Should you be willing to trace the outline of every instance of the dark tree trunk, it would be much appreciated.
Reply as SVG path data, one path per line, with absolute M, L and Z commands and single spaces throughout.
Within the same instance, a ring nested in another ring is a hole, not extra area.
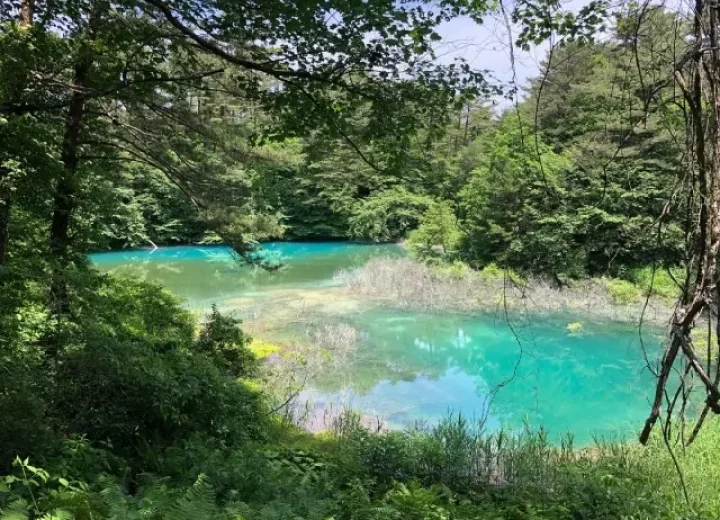
M 54 267 L 51 284 L 51 310 L 55 316 L 67 314 L 69 307 L 65 269 L 68 263 L 68 253 L 70 242 L 69 230 L 72 214 L 75 207 L 76 175 L 79 157 L 78 152 L 85 110 L 87 82 L 91 61 L 85 58 L 75 67 L 74 84 L 74 94 L 68 109 L 65 131 L 62 144 L 61 157 L 63 165 L 63 172 L 57 182 L 50 233 L 50 251 L 53 256 Z
M 665 412 L 669 426 L 676 400 L 666 397 L 672 394 L 668 387 L 676 362 L 681 360 L 687 368 L 685 374 L 692 372 L 703 386 L 706 393 L 706 402 L 688 442 L 692 442 L 709 411 L 720 414 L 720 364 L 714 375 L 703 367 L 695 354 L 691 334 L 698 321 L 705 317 L 709 319 L 716 315 L 720 301 L 718 263 L 720 247 L 720 34 L 717 29 L 720 24 L 719 6 L 712 0 L 696 0 L 694 14 L 694 41 L 698 43 L 686 68 L 684 62 L 674 70 L 676 83 L 680 88 L 689 108 L 692 121 L 689 129 L 690 157 L 694 157 L 693 175 L 699 198 L 699 218 L 693 233 L 697 240 L 688 279 L 693 280 L 676 309 L 672 320 L 669 344 L 662 358 L 650 414 L 640 435 L 640 441 L 644 444 L 648 442 L 651 431 L 663 411 L 663 404 L 667 403 Z M 684 377 L 675 394 L 682 392 Z M 717 344 L 718 363 L 720 363 L 720 344 Z M 709 27 L 709 38 L 705 38 L 705 27 Z M 692 83 L 685 78 L 691 74 Z

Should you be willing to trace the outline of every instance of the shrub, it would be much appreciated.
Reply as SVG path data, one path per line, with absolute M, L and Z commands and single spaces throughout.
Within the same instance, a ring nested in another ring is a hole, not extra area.
M 511 269 L 506 269 L 502 268 L 495 263 L 489 263 L 482 268 L 479 272 L 480 277 L 489 280 L 499 280 L 504 281 L 506 278 L 518 285 L 523 285 L 527 282 L 524 278 L 515 271 Z
M 436 259 L 446 261 L 456 259 L 462 234 L 457 224 L 457 219 L 448 203 L 434 203 L 423 216 L 420 226 L 408 235 L 408 244 L 411 252 L 421 260 L 431 260 Z
M 641 290 L 634 284 L 625 280 L 617 279 L 605 279 L 605 285 L 613 301 L 618 304 L 629 304 L 638 300 L 641 296 Z
M 676 299 L 679 297 L 681 290 L 677 283 L 683 283 L 685 276 L 683 272 L 679 269 L 654 268 L 650 266 L 631 270 L 628 277 L 630 281 L 640 287 L 645 295 L 655 295 L 670 300 Z
M 25 455 L 32 452 L 37 457 L 43 456 L 47 448 L 52 445 L 53 438 L 51 428 L 47 420 L 46 396 L 49 390 L 39 369 L 30 365 L 5 358 L 0 354 L 0 414 L 2 425 L 0 429 L 0 471 L 7 468 L 14 458 L 19 455 Z
M 64 356 L 57 382 L 58 387 L 54 415 L 65 432 L 85 435 L 94 440 L 109 439 L 115 446 L 129 449 L 145 443 L 158 447 L 170 445 L 198 433 L 231 441 L 259 437 L 262 432 L 264 415 L 259 395 L 222 374 L 210 358 L 183 348 L 160 351 L 143 342 L 121 342 L 109 340 L 96 340 Z
M 251 342 L 249 346 L 250 351 L 254 354 L 257 359 L 261 360 L 270 356 L 282 350 L 280 346 L 276 344 L 267 342 L 259 339 L 255 337 Z
M 424 196 L 413 194 L 402 188 L 393 188 L 379 193 L 363 201 L 349 221 L 351 235 L 355 238 L 369 240 L 376 242 L 386 242 L 402 238 L 411 230 L 416 228 L 420 223 L 423 215 L 431 205 L 431 199 Z
M 252 339 L 239 328 L 241 321 L 231 316 L 225 316 L 218 311 L 217 306 L 213 303 L 212 310 L 203 326 L 195 346 L 197 350 L 206 354 L 220 367 L 234 377 L 250 377 L 256 373 L 258 366 L 258 360 L 249 348 Z
M 436 266 L 433 266 L 431 271 L 433 275 L 440 278 L 447 277 L 457 280 L 461 280 L 467 277 L 475 274 L 475 271 L 462 261 L 456 260 L 449 264 L 443 263 Z

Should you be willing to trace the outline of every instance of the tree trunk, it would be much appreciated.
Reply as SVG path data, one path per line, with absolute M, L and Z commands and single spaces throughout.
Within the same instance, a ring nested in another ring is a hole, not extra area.
M 61 153 L 61 160 L 63 164 L 63 172 L 57 182 L 49 241 L 54 264 L 51 286 L 51 310 L 54 315 L 63 315 L 68 313 L 69 307 L 65 269 L 68 263 L 68 252 L 70 241 L 69 229 L 72 214 L 75 207 L 76 175 L 78 163 L 78 152 L 85 110 L 88 75 L 92 64 L 89 59 L 82 59 L 75 69 L 73 87 L 74 93 L 68 111 Z
M 705 407 L 690 437 L 690 443 L 694 438 L 709 410 L 720 415 L 720 365 L 713 376 L 700 364 L 693 347 L 691 333 L 699 319 L 717 314 L 719 300 L 718 287 L 718 256 L 720 249 L 720 37 L 717 30 L 720 19 L 716 1 L 696 0 L 694 14 L 694 40 L 699 46 L 693 50 L 692 59 L 685 73 L 692 74 L 692 82 L 686 81 L 682 68 L 675 71 L 676 82 L 682 91 L 691 115 L 689 156 L 695 159 L 692 171 L 700 205 L 696 227 L 691 231 L 696 240 L 693 248 L 688 280 L 692 281 L 692 287 L 685 291 L 681 303 L 676 308 L 672 321 L 669 345 L 662 359 L 651 412 L 640 435 L 640 441 L 647 444 L 651 432 L 662 411 L 663 401 L 669 401 L 665 412 L 668 421 L 672 420 L 674 400 L 667 400 L 669 379 L 675 364 L 682 359 L 688 372 L 692 371 L 702 384 L 706 393 Z
M 9 239 L 9 233 L 10 215 L 12 202 L 10 186 L 9 169 L 0 167 L 0 267 L 4 266 L 6 259 L 6 255 Z

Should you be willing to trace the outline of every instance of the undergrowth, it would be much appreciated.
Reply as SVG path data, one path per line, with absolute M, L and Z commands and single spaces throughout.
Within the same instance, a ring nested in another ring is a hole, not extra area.
M 484 434 L 478 426 L 458 416 L 448 418 L 433 428 L 414 428 L 399 432 L 373 433 L 363 429 L 352 415 L 345 415 L 326 434 L 311 435 L 275 421 L 273 440 L 232 446 L 197 437 L 153 455 L 141 468 L 113 454 L 112 447 L 69 438 L 58 456 L 47 461 L 46 469 L 35 467 L 27 460 L 17 458 L 10 473 L 0 478 L 0 519 L 46 518 L 261 519 L 375 519 L 615 519 L 720 518 L 720 470 L 714 457 L 720 442 L 720 423 L 713 421 L 693 446 L 677 454 L 691 503 L 685 501 L 668 452 L 657 439 L 647 448 L 601 442 L 590 448 L 576 449 L 569 438 L 559 445 L 550 444 L 544 431 L 525 432 L 517 436 Z

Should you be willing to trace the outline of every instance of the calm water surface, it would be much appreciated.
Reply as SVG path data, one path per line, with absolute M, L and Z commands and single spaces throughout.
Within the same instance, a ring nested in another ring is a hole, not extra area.
M 568 332 L 567 326 L 578 319 L 562 316 L 513 322 L 513 331 L 499 315 L 462 316 L 414 313 L 374 309 L 329 318 L 354 325 L 362 336 L 357 352 L 341 365 L 318 376 L 302 395 L 316 411 L 349 406 L 381 419 L 390 427 L 404 427 L 422 419 L 432 423 L 454 411 L 478 418 L 488 412 L 488 427 L 519 429 L 525 423 L 545 426 L 555 437 L 571 431 L 579 443 L 589 443 L 593 436 L 634 436 L 648 410 L 648 397 L 652 382 L 641 352 L 637 328 L 611 323 L 584 323 L 581 333 Z M 94 254 L 91 258 L 100 270 L 159 282 L 198 310 L 237 297 L 272 297 L 275 291 L 321 291 L 339 284 L 334 276 L 339 270 L 359 266 L 374 256 L 402 255 L 400 247 L 334 243 L 270 243 L 266 249 L 283 258 L 286 268 L 272 273 L 239 266 L 224 247 L 172 247 L 151 251 L 131 251 Z M 659 347 L 659 338 L 647 332 L 643 335 L 651 352 Z
M 191 308 L 206 309 L 212 304 L 235 297 L 258 295 L 284 289 L 310 289 L 337 285 L 334 275 L 340 270 L 361 266 L 374 256 L 399 256 L 403 254 L 401 247 L 394 245 L 375 245 L 344 243 L 300 243 L 276 242 L 264 244 L 265 255 L 273 259 L 280 259 L 284 267 L 276 272 L 240 265 L 225 246 L 189 246 L 165 247 L 154 250 L 133 250 L 94 254 L 89 257 L 101 271 L 160 283 L 189 304 Z

